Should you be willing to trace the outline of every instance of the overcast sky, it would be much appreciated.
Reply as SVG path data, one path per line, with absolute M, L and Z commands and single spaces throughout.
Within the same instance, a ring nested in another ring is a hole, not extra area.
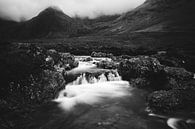
M 72 17 L 73 16 L 78 15 L 82 17 L 88 17 L 93 18 L 98 16 L 102 14 L 106 15 L 123 13 L 132 9 L 138 6 L 144 2 L 146 0 L 0 0 L 0 17 L 1 17 L 18 21 L 20 21 L 20 19 L 29 19 L 35 16 L 41 11 L 47 7 L 50 6 L 57 6 L 63 10 L 66 14 Z

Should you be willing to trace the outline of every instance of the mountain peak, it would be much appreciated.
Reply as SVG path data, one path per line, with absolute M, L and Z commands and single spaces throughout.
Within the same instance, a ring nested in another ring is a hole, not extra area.
M 59 7 L 55 6 L 51 6 L 45 9 L 41 12 L 40 11 L 39 16 L 42 15 L 56 15 L 54 14 L 66 15 L 64 13 Z

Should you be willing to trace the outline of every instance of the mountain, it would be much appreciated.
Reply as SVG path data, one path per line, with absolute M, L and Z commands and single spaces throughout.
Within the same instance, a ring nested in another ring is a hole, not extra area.
M 0 19 L 0 39 L 9 38 L 11 38 L 10 33 L 12 36 L 12 34 L 15 30 L 16 27 L 18 23 L 13 21 L 8 20 Z
M 17 39 L 24 39 L 43 38 L 55 38 L 68 37 L 81 35 L 89 32 L 90 29 L 81 23 L 63 13 L 64 12 L 55 7 L 49 7 L 41 12 L 35 17 L 27 21 L 15 24 L 12 28 L 11 27 L 12 31 L 10 31 L 10 27 L 5 29 L 4 30 L 5 34 L 8 35 L 12 35 L 12 38 Z
M 140 6 L 135 9 L 124 14 L 117 19 L 107 24 L 107 28 L 102 30 L 102 32 L 109 33 L 117 33 L 119 34 L 129 32 L 168 32 L 166 31 L 171 32 L 169 31 L 176 32 L 191 31 L 195 31 L 195 16 L 194 14 L 195 10 L 194 5 L 195 7 L 195 1 L 193 0 L 146 0 L 146 2 Z

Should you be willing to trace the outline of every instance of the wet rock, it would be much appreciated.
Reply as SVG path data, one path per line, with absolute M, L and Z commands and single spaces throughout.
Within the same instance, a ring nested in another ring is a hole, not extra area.
M 195 108 L 195 90 L 188 89 L 184 90 L 179 89 L 175 90 L 163 91 L 158 91 L 154 92 L 148 96 L 148 105 L 150 109 L 154 112 L 159 112 L 163 113 L 172 112 L 176 112 L 180 110 L 190 110 Z
M 78 62 L 76 62 L 73 55 L 69 54 L 63 54 L 59 53 L 54 50 L 48 50 L 41 48 L 34 45 L 29 45 L 21 48 L 10 46 L 4 52 L 4 48 L 0 53 L 0 58 L 1 82 L 0 93 L 1 91 L 0 99 L 1 103 L 0 104 L 0 108 L 9 109 L 4 112 L 1 112 L 1 116 L 3 116 L 4 121 L 10 122 L 13 127 L 11 128 L 24 128 L 19 126 L 23 124 L 17 122 L 19 121 L 21 122 L 25 120 L 24 119 L 28 118 L 29 113 L 30 113 L 36 108 L 42 104 L 48 102 L 57 97 L 59 91 L 64 88 L 65 81 L 61 72 L 57 70 L 54 66 L 60 63 L 65 64 L 63 65 L 68 65 L 71 69 L 78 66 Z M 0 125 L 7 123 L 2 121 L 0 116 Z M 12 117 L 18 115 L 13 120 Z
M 148 87 L 152 84 L 151 83 L 148 79 L 144 78 L 134 78 L 136 79 L 131 79 L 129 82 L 132 87 L 141 88 L 141 89 L 146 88 L 150 88 Z
M 146 78 L 155 76 L 163 71 L 163 67 L 160 63 L 156 58 L 152 58 L 147 56 L 140 56 L 138 57 L 133 58 L 129 59 L 126 59 L 120 62 L 119 67 L 119 72 L 122 77 L 126 80 L 130 80 L 131 78 L 135 78 L 146 77 Z
M 88 62 L 89 61 L 93 61 L 93 58 L 92 57 L 88 57 L 83 60 L 84 61 Z
M 167 81 L 167 88 L 174 89 L 184 89 L 188 87 L 188 84 L 186 84 L 190 82 L 194 80 L 193 79 L 194 74 L 185 70 L 184 68 L 169 67 L 165 67 L 164 69 L 167 79 L 168 83 Z
M 39 82 L 43 85 L 42 89 L 41 93 L 43 94 L 40 95 L 42 102 L 44 101 L 47 101 L 46 102 L 51 100 L 57 97 L 58 96 L 58 92 L 65 88 L 65 84 L 66 82 L 63 77 L 62 74 L 62 73 L 55 71 L 45 70 L 43 73 L 41 82 Z
M 4 84 L 4 87 L 0 90 L 5 92 L 7 97 L 18 96 L 12 98 L 17 98 L 18 104 L 23 103 L 27 103 L 25 104 L 32 103 L 39 103 L 44 101 L 48 101 L 54 98 L 57 94 L 56 90 L 60 91 L 59 90 L 58 88 L 62 87 L 63 83 L 63 78 L 61 73 L 56 70 L 54 66 L 56 58 L 55 59 L 54 55 L 59 55 L 56 51 L 52 50 L 48 51 L 42 48 L 34 46 L 35 45 L 30 45 L 30 46 L 24 49 L 15 49 L 8 52 L 6 52 L 6 56 L 2 57 L 1 58 L 5 65 L 1 65 L 2 73 L 0 73 L 5 75 L 3 75 L 6 79 L 3 84 Z M 49 91 L 49 90 L 53 92 L 53 94 L 51 94 L 45 91 Z M 46 97 L 44 97 L 49 95 L 50 94 L 50 98 Z
M 183 68 L 171 67 L 165 67 L 164 70 L 167 75 L 167 76 L 180 80 L 186 80 L 193 79 L 194 74 L 190 72 L 189 72 Z
M 98 52 L 92 52 L 91 55 L 91 57 L 107 57 L 111 58 L 114 57 L 112 53 L 108 53 Z
M 104 61 L 101 61 L 97 63 L 96 64 L 98 68 L 107 69 L 115 69 L 119 66 L 118 65 L 116 62 L 103 60 Z
M 69 70 L 74 68 L 78 66 L 79 64 L 79 62 L 75 60 L 75 57 L 69 53 L 60 53 L 60 58 L 61 56 L 60 63 L 61 61 L 61 66 L 65 68 L 65 70 Z
M 55 50 L 53 49 L 51 49 L 47 51 L 47 55 L 51 58 L 52 58 L 52 59 L 54 63 L 54 65 L 58 64 L 61 58 L 59 53 Z

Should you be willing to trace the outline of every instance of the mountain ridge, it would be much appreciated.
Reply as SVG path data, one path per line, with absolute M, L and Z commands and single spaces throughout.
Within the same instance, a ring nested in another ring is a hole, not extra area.
M 195 12 L 195 1 L 191 0 L 185 1 L 187 0 L 146 0 L 143 4 L 132 10 L 119 16 L 104 16 L 93 20 L 89 20 L 76 18 L 72 18 L 67 15 L 61 10 L 57 7 L 49 7 L 42 11 L 35 17 L 27 21 L 16 24 L 16 23 L 12 24 L 11 26 L 6 24 L 5 26 L 10 26 L 8 27 L 3 27 L 0 32 L 2 36 L 0 38 L 5 37 L 8 35 L 7 38 L 25 39 L 42 38 L 68 38 L 82 36 L 110 36 L 128 34 L 142 32 L 187 32 L 191 32 L 195 31 L 195 17 L 192 12 Z
M 88 32 L 90 29 L 81 23 L 80 23 L 74 19 L 63 13 L 63 11 L 57 8 L 51 7 L 49 7 L 39 13 L 38 15 L 27 21 L 22 22 L 15 24 L 15 25 L 12 32 L 9 31 L 9 27 L 5 27 L 4 32 L 6 33 L 7 31 L 7 35 L 11 35 L 14 36 L 10 38 L 23 39 L 43 38 L 53 38 L 68 37 L 80 35 L 82 33 L 88 33 Z

